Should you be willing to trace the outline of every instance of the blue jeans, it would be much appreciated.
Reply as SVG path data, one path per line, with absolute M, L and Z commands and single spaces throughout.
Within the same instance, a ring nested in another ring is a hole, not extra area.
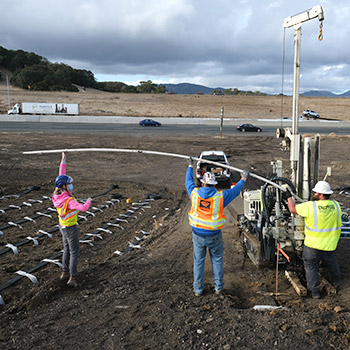
M 70 226 L 66 227 L 60 225 L 59 228 L 61 232 L 62 236 L 63 244 L 64 249 L 62 258 L 63 272 L 69 272 L 71 276 L 76 276 L 77 272 L 78 259 L 80 247 L 79 246 L 79 231 L 77 225 Z
M 341 278 L 340 271 L 335 251 L 325 251 L 312 248 L 308 247 L 304 245 L 303 250 L 303 259 L 306 279 L 307 281 L 307 288 L 314 294 L 319 292 L 319 286 L 320 282 L 319 277 L 319 263 L 321 259 L 325 264 L 329 270 L 332 276 L 334 286 L 339 285 Z
M 223 247 L 222 234 L 221 232 L 212 236 L 205 237 L 197 235 L 192 231 L 193 251 L 194 264 L 193 267 L 194 277 L 193 288 L 196 294 L 202 294 L 204 289 L 204 267 L 206 255 L 207 248 L 208 248 L 211 261 L 212 265 L 213 277 L 215 291 L 222 291 L 224 286 L 223 271 Z

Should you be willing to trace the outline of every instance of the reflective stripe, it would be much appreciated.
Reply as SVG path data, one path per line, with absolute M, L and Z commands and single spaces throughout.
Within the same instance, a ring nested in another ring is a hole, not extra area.
M 64 216 L 62 216 L 60 215 L 61 220 L 65 221 L 66 220 L 75 215 L 78 214 L 79 211 L 77 210 L 73 210 L 73 211 L 68 213 Z
M 201 225 L 204 226 L 209 226 L 213 228 L 216 228 L 218 224 L 218 222 L 214 222 L 210 220 L 205 220 L 197 218 L 193 218 L 193 216 L 191 219 L 192 223 L 196 223 Z

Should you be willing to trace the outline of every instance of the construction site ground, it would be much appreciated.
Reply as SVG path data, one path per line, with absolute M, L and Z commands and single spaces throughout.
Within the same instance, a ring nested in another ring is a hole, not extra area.
M 93 206 L 97 208 L 120 196 L 120 200 L 101 211 L 97 210 L 79 225 L 81 237 L 95 231 L 124 214 L 129 214 L 128 222 L 119 222 L 122 227 L 110 226 L 110 232 L 102 231 L 89 242 L 81 243 L 81 254 L 79 259 L 78 288 L 72 289 L 59 279 L 61 269 L 51 262 L 34 273 L 38 280 L 36 285 L 25 277 L 0 293 L 5 303 L 0 308 L 0 349 L 276 349 L 350 349 L 350 271 L 349 256 L 350 240 L 341 239 L 337 253 L 343 277 L 339 294 L 327 296 L 324 292 L 320 300 L 298 296 L 284 276 L 283 266 L 279 267 L 278 284 L 278 296 L 273 296 L 276 286 L 276 270 L 266 267 L 258 269 L 245 255 L 241 238 L 236 229 L 236 215 L 242 212 L 242 200 L 239 196 L 225 211 L 227 222 L 223 230 L 225 283 L 224 293 L 220 297 L 214 294 L 210 261 L 208 256 L 205 271 L 205 291 L 203 297 L 195 297 L 192 290 L 192 250 L 191 231 L 188 221 L 189 200 L 185 188 L 186 161 L 181 159 L 141 154 L 97 153 L 68 153 L 67 173 L 74 178 L 74 190 L 76 198 L 83 198 L 104 192 L 113 184 L 119 187 L 93 200 Z M 0 198 L 0 210 L 13 205 L 22 207 L 0 212 L 0 226 L 47 211 L 52 204 L 49 198 L 35 204 L 29 200 L 52 196 L 61 154 L 22 155 L 23 151 L 31 150 L 93 147 L 98 148 L 131 148 L 198 156 L 202 150 L 222 150 L 231 155 L 230 165 L 248 170 L 267 178 L 271 176 L 271 160 L 282 159 L 286 170 L 285 177 L 289 175 L 289 153 L 279 149 L 280 141 L 272 137 L 238 136 L 214 137 L 154 135 L 125 135 L 121 136 L 85 134 L 0 133 L 0 197 L 20 193 L 32 186 L 40 186 L 40 190 L 16 197 Z M 34 241 L 20 247 L 17 256 L 11 250 L 1 256 L 0 286 L 13 278 L 18 270 L 26 271 L 62 250 L 61 233 L 54 232 L 51 239 L 45 234 L 35 246 Z M 321 139 L 320 173 L 323 178 L 328 166 L 332 166 L 332 174 L 328 179 L 333 188 L 350 185 L 350 138 L 324 134 Z M 0 251 L 9 243 L 14 244 L 38 236 L 38 230 L 48 230 L 57 224 L 57 216 L 53 211 L 52 218 L 42 215 L 34 222 L 28 220 L 21 229 L 16 226 L 6 229 L 0 237 Z M 334 197 L 349 209 L 350 199 L 346 192 L 336 191 Z M 263 183 L 249 177 L 245 189 L 256 189 Z M 148 197 L 157 198 L 134 213 L 129 212 Z M 259 311 L 253 309 L 257 305 L 283 306 L 278 309 Z M 239 174 L 233 174 L 232 182 L 239 180 Z M 129 242 L 137 246 L 131 250 Z M 33 203 L 30 207 L 22 202 Z M 137 241 L 143 234 L 145 239 Z

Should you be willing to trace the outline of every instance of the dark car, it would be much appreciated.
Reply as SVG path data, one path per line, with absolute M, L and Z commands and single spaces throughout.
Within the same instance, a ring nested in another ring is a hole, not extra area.
M 150 119 L 145 119 L 141 121 L 140 120 L 139 125 L 144 126 L 161 126 L 161 123 L 158 122 L 154 120 Z
M 242 131 L 240 132 L 252 131 L 257 132 L 261 132 L 263 128 L 255 126 L 252 124 L 242 124 L 238 126 L 237 125 L 237 130 Z

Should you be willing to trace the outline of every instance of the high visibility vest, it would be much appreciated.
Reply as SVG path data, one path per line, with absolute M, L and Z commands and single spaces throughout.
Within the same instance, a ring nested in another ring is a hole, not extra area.
M 69 197 L 65 202 L 63 206 L 57 209 L 59 219 L 59 223 L 63 226 L 72 226 L 76 224 L 77 222 L 77 215 L 79 212 L 79 210 L 73 209 L 68 209 L 68 204 L 70 200 L 74 199 L 73 197 Z
M 217 230 L 221 229 L 224 225 L 226 217 L 223 214 L 223 193 L 218 191 L 211 197 L 206 199 L 201 198 L 198 194 L 199 188 L 195 188 L 191 194 L 191 209 L 189 213 L 189 222 L 191 226 L 208 230 Z
M 342 222 L 341 219 L 341 211 L 339 203 L 333 200 L 322 200 L 320 201 L 311 201 L 297 205 L 296 207 L 297 213 L 305 218 L 305 238 L 304 242 L 305 246 L 316 249 L 328 251 L 334 251 L 337 247 L 340 235 Z

